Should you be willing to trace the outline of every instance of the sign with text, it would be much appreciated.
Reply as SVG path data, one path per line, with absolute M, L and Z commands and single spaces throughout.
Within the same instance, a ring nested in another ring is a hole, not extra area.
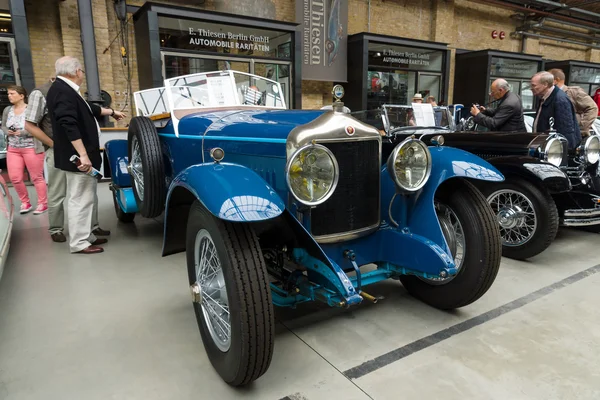
M 405 46 L 398 46 L 375 42 L 369 42 L 369 66 L 380 66 L 390 68 L 428 71 L 443 72 L 444 58 L 447 53 L 443 51 Z
M 569 79 L 569 84 L 574 83 L 600 83 L 600 69 L 595 68 L 571 67 L 571 73 Z
M 296 0 L 296 20 L 300 23 L 302 48 L 301 54 L 302 66 L 302 78 L 306 80 L 331 81 L 347 81 L 347 52 L 348 0 Z
M 208 29 L 188 27 L 188 31 L 191 44 L 213 47 L 235 49 L 260 51 L 266 53 L 270 52 L 269 42 L 270 38 L 266 36 L 247 35 L 242 33 L 222 32 L 214 32 Z
M 279 50 L 285 46 L 289 46 L 292 38 L 291 33 L 252 27 L 248 27 L 197 20 L 182 19 L 159 16 L 159 31 L 162 48 L 200 51 L 250 56 L 268 57 L 286 59 L 291 59 L 290 51 L 284 52 Z
M 506 78 L 520 78 L 529 79 L 538 72 L 539 64 L 538 62 L 525 60 L 519 60 L 497 57 L 492 57 L 491 64 L 491 76 L 494 76 Z

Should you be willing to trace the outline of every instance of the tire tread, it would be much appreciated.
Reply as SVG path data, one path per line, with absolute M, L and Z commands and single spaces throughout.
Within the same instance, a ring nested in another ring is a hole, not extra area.
M 233 250 L 230 256 L 232 260 L 231 266 L 236 279 L 240 298 L 246 299 L 251 307 L 241 314 L 242 323 L 249 329 L 242 329 L 243 332 L 257 332 L 257 336 L 244 338 L 248 347 L 248 354 L 242 354 L 241 369 L 247 371 L 244 376 L 239 376 L 231 384 L 235 386 L 248 384 L 264 374 L 268 368 L 272 358 L 274 343 L 274 318 L 266 267 L 257 238 L 249 226 L 245 225 L 223 222 L 221 225 L 226 244 L 229 248 Z M 243 246 L 245 242 L 249 247 Z
M 476 257 L 470 262 L 479 263 L 475 265 L 464 265 L 457 277 L 444 285 L 430 285 L 416 276 L 404 275 L 400 277 L 401 282 L 410 294 L 428 304 L 439 309 L 448 310 L 464 307 L 476 301 L 488 291 L 496 278 L 499 270 L 502 253 L 502 245 L 499 228 L 494 214 L 485 197 L 474 185 L 467 181 L 462 181 L 461 186 L 455 185 L 451 190 L 442 190 L 442 195 L 453 197 L 460 196 L 461 204 L 468 204 L 469 211 L 476 214 L 476 219 L 479 224 L 474 234 L 481 232 L 483 236 L 480 242 L 483 248 L 474 251 L 469 249 L 469 243 L 464 258 L 474 258 L 473 253 L 480 254 L 479 262 Z M 480 271 L 476 272 L 477 276 L 473 277 L 473 268 L 479 267 Z M 471 221 L 461 221 L 464 230 L 464 224 Z M 464 275 L 469 272 L 469 276 Z M 467 284 L 471 280 L 475 281 Z M 457 213 L 456 209 L 452 210 Z
M 154 218 L 160 215 L 163 211 L 166 198 L 166 189 L 164 181 L 165 177 L 165 170 L 162 155 L 162 150 L 159 137 L 153 122 L 148 117 L 134 117 L 131 121 L 129 130 L 130 142 L 132 134 L 136 134 L 140 143 L 141 156 L 144 167 L 144 185 L 145 199 L 140 199 L 133 184 L 133 188 L 137 199 L 140 200 L 140 214 L 147 218 Z M 130 161 L 131 163 L 131 148 L 129 152 Z

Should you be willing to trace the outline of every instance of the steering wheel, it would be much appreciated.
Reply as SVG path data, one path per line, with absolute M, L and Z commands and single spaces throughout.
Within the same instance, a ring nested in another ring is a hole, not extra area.
M 474 117 L 472 116 L 470 117 L 469 117 L 465 123 L 465 130 L 470 131 L 475 131 L 477 127 L 477 123 L 474 121 Z

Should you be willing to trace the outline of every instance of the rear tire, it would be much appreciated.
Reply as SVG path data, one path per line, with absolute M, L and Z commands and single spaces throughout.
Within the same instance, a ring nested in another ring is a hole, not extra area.
M 196 318 L 206 351 L 213 366 L 225 382 L 233 386 L 245 385 L 257 379 L 266 372 L 271 362 L 274 346 L 274 314 L 266 266 L 256 235 L 248 224 L 225 222 L 216 218 L 197 200 L 191 206 L 188 221 L 186 243 L 187 266 L 190 286 L 197 284 L 202 289 L 203 299 L 200 303 L 193 301 Z M 227 326 L 229 326 L 229 336 L 227 336 Z M 210 268 L 210 273 L 203 272 Z M 211 292 L 210 297 L 204 294 Z M 215 251 L 201 251 L 207 249 Z
M 404 275 L 399 279 L 410 294 L 428 304 L 439 309 L 448 310 L 463 307 L 474 302 L 486 293 L 496 278 L 499 269 L 501 258 L 501 242 L 498 225 L 485 197 L 470 183 L 462 180 L 462 187 L 458 188 L 456 183 L 452 183 L 453 190 L 448 190 L 449 186 L 441 190 L 436 196 L 436 202 L 452 211 L 461 226 L 464 237 L 464 248 L 462 254 L 462 263 L 457 274 L 444 280 L 429 281 L 412 275 Z M 446 239 L 449 243 L 454 241 Z
M 146 117 L 133 117 L 128 130 L 128 153 L 131 170 L 133 191 L 141 216 L 148 218 L 154 218 L 160 215 L 164 209 L 166 198 L 165 170 L 160 141 L 156 128 L 150 119 Z

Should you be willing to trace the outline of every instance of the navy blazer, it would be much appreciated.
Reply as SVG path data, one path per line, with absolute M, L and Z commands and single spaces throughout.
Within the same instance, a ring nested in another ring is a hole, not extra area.
M 47 104 L 53 131 L 55 167 L 62 170 L 74 172 L 80 172 L 75 165 L 69 160 L 72 155 L 78 155 L 71 142 L 76 140 L 81 139 L 94 168 L 99 170 L 101 166 L 101 158 L 98 127 L 95 119 L 101 117 L 101 108 L 97 105 L 86 102 L 74 89 L 61 79 L 56 79 L 50 88 L 47 95 Z
M 536 132 L 546 132 L 551 129 L 550 118 L 554 118 L 554 130 L 566 137 L 568 141 L 569 149 L 575 149 L 581 143 L 582 138 L 574 107 L 567 95 L 564 91 L 556 86 L 551 94 L 542 105 L 541 110 L 539 114 Z

